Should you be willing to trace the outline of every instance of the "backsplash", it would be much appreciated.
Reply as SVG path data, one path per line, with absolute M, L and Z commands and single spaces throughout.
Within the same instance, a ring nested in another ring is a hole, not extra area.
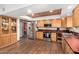
M 79 33 L 79 27 L 74 27 L 70 28 L 70 32 L 71 31 Z

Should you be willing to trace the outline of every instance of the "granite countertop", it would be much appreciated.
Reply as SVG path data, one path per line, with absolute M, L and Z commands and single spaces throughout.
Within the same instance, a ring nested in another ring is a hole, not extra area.
M 79 36 L 73 35 L 71 35 L 67 36 L 63 34 L 64 38 L 73 51 L 74 52 L 75 52 L 79 53 Z
M 41 30 L 41 29 L 36 32 L 53 32 L 53 33 L 57 32 L 61 32 L 61 33 L 65 31 L 63 30 L 58 31 L 56 30 Z

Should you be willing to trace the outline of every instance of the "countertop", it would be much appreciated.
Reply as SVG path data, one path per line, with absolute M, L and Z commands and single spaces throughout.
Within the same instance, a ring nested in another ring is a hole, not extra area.
M 68 36 L 67 34 L 67 36 L 63 34 L 63 36 L 65 40 L 71 48 L 72 49 L 74 53 L 79 53 L 79 36 L 74 35 L 70 35 Z
M 61 33 L 65 31 L 63 30 L 58 31 L 56 30 L 39 30 L 36 32 L 53 32 L 53 33 L 57 32 L 61 32 Z

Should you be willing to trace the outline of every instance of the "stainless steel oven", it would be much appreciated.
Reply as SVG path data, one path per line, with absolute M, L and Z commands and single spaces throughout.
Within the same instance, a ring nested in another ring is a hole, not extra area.
M 51 32 L 43 32 L 43 37 L 45 41 L 51 41 Z

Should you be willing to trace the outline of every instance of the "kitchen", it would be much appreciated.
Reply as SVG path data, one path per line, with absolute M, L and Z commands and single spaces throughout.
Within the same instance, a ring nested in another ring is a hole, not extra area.
M 22 9 L 23 12 L 24 10 L 27 11 L 25 16 L 19 16 L 19 18 L 17 18 L 15 22 L 17 23 L 16 31 L 14 35 L 15 38 L 13 39 L 12 40 L 16 40 L 13 43 L 10 42 L 8 46 L 9 47 L 5 46 L 7 48 L 1 48 L 0 51 L 7 51 L 4 53 L 9 53 L 9 50 L 8 49 L 14 48 L 14 50 L 11 50 L 10 53 L 24 53 L 29 54 L 27 53 L 33 54 L 31 53 L 35 54 L 33 53 L 41 54 L 41 53 L 45 54 L 43 53 L 50 54 L 50 53 L 59 54 L 59 53 L 62 54 L 79 54 L 79 45 L 78 47 L 79 41 L 79 15 L 78 17 L 79 13 L 79 5 L 73 4 L 62 4 L 64 5 L 60 4 L 61 5 L 57 4 L 59 5 L 55 4 L 56 5 L 51 4 L 43 5 L 45 4 L 39 5 L 41 4 L 37 4 L 30 6 L 25 9 Z M 55 43 L 56 47 L 51 45 L 54 45 Z M 62 53 L 60 53 L 59 49 L 60 51 L 61 49 Z M 28 10 L 26 9 L 30 9 L 32 10 Z M 5 44 L 7 43 L 4 44 L 6 45 L 9 43 Z M 11 27 L 12 26 L 8 27 L 11 28 Z M 10 35 L 14 34 L 13 33 L 11 34 Z M 55 51 L 53 50 L 54 48 L 55 50 Z M 52 52 L 49 51 L 51 50 Z M 40 9 L 39 7 L 40 5 Z M 45 10 L 44 8 L 45 6 Z M 11 29 L 10 32 L 11 33 Z M 10 40 L 11 42 L 11 38 Z M 56 50 L 57 48 L 58 50 Z M 32 12 L 33 11 L 35 12 Z M 12 46 L 11 45 L 12 43 Z M 25 48 L 22 48 L 23 47 Z M 46 49 L 48 50 L 45 50 Z
M 72 12 L 72 15 L 64 16 L 60 18 L 54 19 L 52 18 L 47 20 L 47 19 L 38 20 L 34 21 L 34 24 L 37 26 L 33 28 L 37 28 L 36 29 L 34 32 L 35 37 L 34 35 L 32 38 L 34 37 L 35 40 L 38 40 L 50 42 L 56 42 L 61 44 L 62 46 L 62 50 L 63 48 L 64 53 L 71 53 L 69 54 L 75 53 L 79 53 L 79 49 L 78 51 L 79 46 L 78 45 L 79 43 L 77 43 L 79 40 L 78 40 L 79 38 L 77 38 L 79 34 L 78 35 L 79 29 L 78 31 L 79 26 L 79 22 L 78 24 L 79 20 L 76 19 L 79 19 L 78 14 L 79 14 L 78 9 L 79 11 L 79 5 L 77 5 Z M 43 15 L 45 14 L 42 15 L 42 13 L 45 13 L 43 12 L 39 13 L 35 13 L 35 15 L 31 16 L 33 15 L 29 15 L 34 18 L 37 17 L 40 19 L 39 17 L 47 16 L 49 14 L 45 15 L 47 14 Z M 77 39 L 78 41 L 76 43 L 75 42 Z M 50 12 L 53 13 L 53 11 Z M 68 38 L 69 40 L 70 41 L 67 40 Z M 73 43 L 70 42 L 74 41 L 73 42 Z M 72 41 L 71 39 L 72 37 Z

